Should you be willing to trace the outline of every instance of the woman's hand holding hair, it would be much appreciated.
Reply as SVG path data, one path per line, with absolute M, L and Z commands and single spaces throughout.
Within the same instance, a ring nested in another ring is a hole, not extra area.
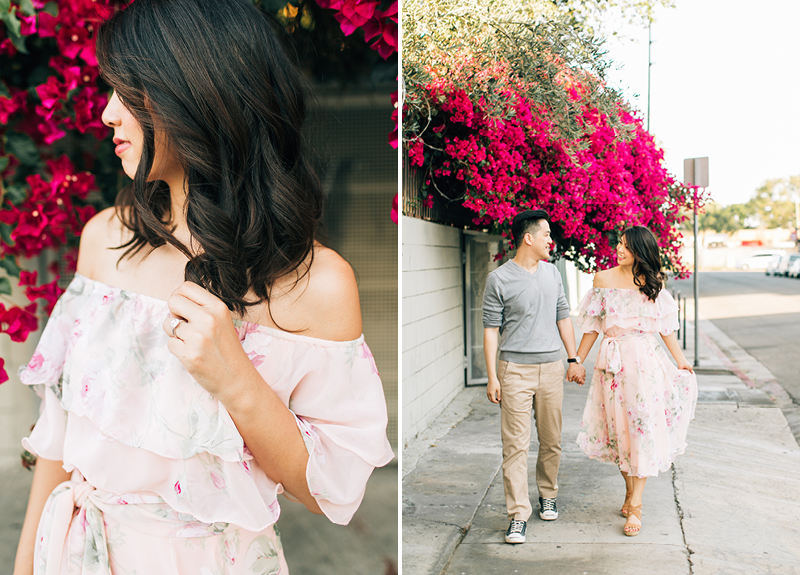
M 238 393 L 237 387 L 248 372 L 256 372 L 242 346 L 227 306 L 217 297 L 194 282 L 186 281 L 168 298 L 168 305 L 173 317 L 164 320 L 164 330 L 170 337 L 168 344 L 169 351 L 177 357 L 197 382 L 226 406 Z
M 168 299 L 168 306 L 174 317 L 164 319 L 163 328 L 170 336 L 168 347 L 198 383 L 224 405 L 257 463 L 274 482 L 282 484 L 287 491 L 314 513 L 322 513 L 316 499 L 311 495 L 305 475 L 308 462 L 308 452 L 294 416 L 254 367 L 243 348 L 227 307 L 221 300 L 197 284 L 186 281 Z M 175 318 L 181 320 L 177 325 L 173 322 Z

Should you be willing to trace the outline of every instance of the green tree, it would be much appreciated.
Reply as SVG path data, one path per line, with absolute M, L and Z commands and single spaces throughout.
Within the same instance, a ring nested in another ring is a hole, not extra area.
M 744 206 L 744 210 L 747 217 L 752 219 L 753 227 L 775 228 L 780 227 L 795 227 L 795 205 L 792 198 L 800 193 L 800 176 L 791 176 L 791 177 L 768 179 L 756 191 L 754 195 Z
M 701 214 L 698 225 L 701 230 L 719 233 L 731 233 L 743 228 L 747 215 L 747 211 L 744 204 L 734 204 L 726 206 L 721 206 L 715 203 L 710 203 L 705 208 L 705 213 Z

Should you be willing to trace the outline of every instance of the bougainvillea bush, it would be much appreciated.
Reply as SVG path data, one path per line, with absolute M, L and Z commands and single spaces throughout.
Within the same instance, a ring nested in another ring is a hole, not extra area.
M 74 272 L 80 232 L 87 221 L 99 210 L 113 204 L 116 193 L 126 182 L 107 129 L 100 117 L 108 101 L 109 88 L 100 78 L 94 51 L 94 31 L 101 21 L 130 2 L 122 0 L 0 0 L 0 191 L 0 264 L 7 276 L 0 277 L 0 297 L 11 295 L 14 278 L 31 304 L 22 306 L 0 300 L 0 332 L 8 334 L 13 342 L 22 342 L 38 327 L 38 317 L 49 313 L 63 290 L 58 287 L 60 271 Z M 343 59 L 342 52 L 354 43 L 345 39 L 361 29 L 360 46 L 385 60 L 397 51 L 397 0 L 318 0 L 311 10 L 308 2 L 278 3 L 280 10 L 271 10 L 271 2 L 253 0 L 258 6 L 276 13 L 289 32 L 303 31 L 328 41 L 335 27 L 336 58 Z M 22 269 L 44 251 L 62 249 L 61 266 L 50 266 L 54 281 L 40 283 L 37 271 Z M 367 64 L 375 60 L 362 52 L 352 60 Z M 0 383 L 9 379 L 0 357 Z M 320 44 L 320 52 L 334 53 Z
M 500 3 L 484 0 L 471 0 L 472 9 L 446 0 L 435 4 L 443 11 L 433 15 L 430 3 L 410 0 L 405 6 L 414 17 L 419 8 L 421 21 L 403 30 L 408 42 L 404 58 L 405 101 L 403 127 L 409 162 L 425 172 L 420 200 L 430 206 L 438 195 L 458 202 L 475 212 L 474 225 L 506 234 L 514 215 L 522 210 L 541 208 L 550 212 L 559 241 L 554 255 L 574 261 L 580 269 L 590 272 L 616 264 L 614 249 L 621 231 L 631 225 L 647 225 L 658 236 L 666 267 L 682 275 L 688 273 L 679 256 L 680 241 L 679 224 L 685 219 L 684 210 L 692 199 L 692 190 L 677 183 L 663 166 L 663 153 L 617 92 L 608 89 L 602 80 L 605 66 L 599 44 L 560 20 L 557 13 L 524 13 L 525 7 L 504 11 Z M 439 25 L 447 32 L 437 35 Z

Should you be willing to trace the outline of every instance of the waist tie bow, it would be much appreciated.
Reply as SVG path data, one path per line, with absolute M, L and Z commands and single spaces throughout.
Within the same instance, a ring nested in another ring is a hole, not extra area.
M 615 336 L 605 335 L 600 348 L 595 366 L 595 368 L 614 374 L 619 373 L 622 369 L 622 363 L 619 345 L 620 341 L 627 341 L 645 339 L 651 334 L 648 332 L 634 330 Z
M 102 513 L 95 501 L 95 488 L 80 477 L 80 480 L 72 479 L 61 484 L 54 489 L 46 505 L 49 509 L 50 521 L 41 520 L 37 532 L 37 543 L 43 546 L 42 552 L 46 560 L 44 575 L 60 575 L 65 545 L 66 545 L 70 527 L 76 507 L 79 514 L 85 514 L 84 526 L 87 546 L 97 550 L 97 574 L 102 575 L 110 575 L 111 571 L 107 551 L 107 545 Z M 42 571 L 37 569 L 37 575 Z

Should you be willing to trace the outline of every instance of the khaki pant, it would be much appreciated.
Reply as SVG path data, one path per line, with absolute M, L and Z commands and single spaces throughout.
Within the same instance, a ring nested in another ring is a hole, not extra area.
M 532 513 L 528 489 L 528 467 L 527 462 L 531 433 L 531 408 L 533 407 L 539 444 L 539 449 L 536 468 L 536 477 L 539 494 L 542 498 L 556 498 L 558 489 L 557 481 L 561 452 L 562 407 L 563 394 L 564 368 L 561 361 L 541 364 L 528 365 L 499 361 L 498 376 L 501 388 L 501 430 L 503 446 L 503 475 L 508 519 L 527 521 Z

